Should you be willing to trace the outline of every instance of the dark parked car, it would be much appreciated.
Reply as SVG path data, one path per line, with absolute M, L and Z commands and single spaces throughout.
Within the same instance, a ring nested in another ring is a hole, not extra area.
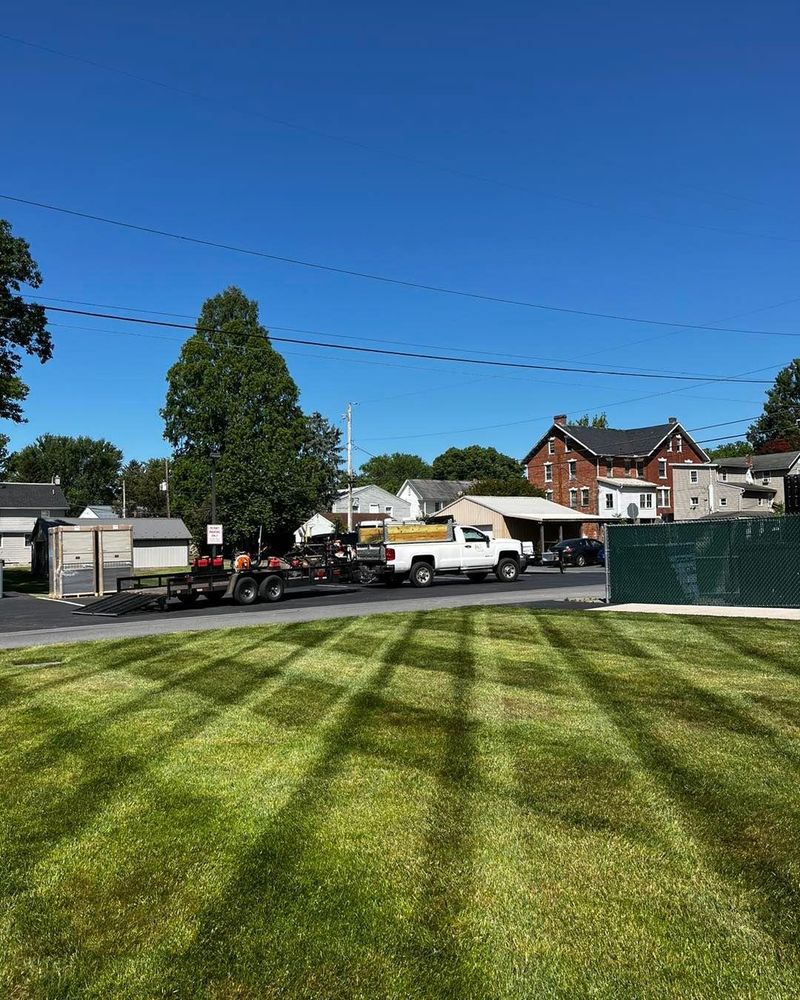
M 602 543 L 594 539 L 584 538 L 575 538 L 573 539 L 566 539 L 553 545 L 542 557 L 542 565 L 546 566 L 551 565 L 556 567 L 559 563 L 559 556 L 565 566 L 569 565 L 578 566 L 599 564 L 601 549 L 604 557 L 604 548 Z

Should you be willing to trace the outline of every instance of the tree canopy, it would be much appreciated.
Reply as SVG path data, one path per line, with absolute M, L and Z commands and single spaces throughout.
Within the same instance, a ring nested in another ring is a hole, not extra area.
M 753 450 L 750 444 L 746 441 L 736 441 L 718 445 L 715 447 L 706 449 L 709 456 L 712 461 L 720 458 L 743 457 L 751 454 Z
M 61 435 L 43 434 L 31 444 L 12 454 L 8 461 L 9 479 L 24 482 L 51 482 L 55 476 L 60 477 L 62 488 L 72 512 L 78 514 L 86 506 L 92 504 L 112 504 L 119 488 L 122 453 L 114 444 L 102 439 L 93 439 L 86 436 L 73 437 Z
M 605 428 L 609 427 L 607 415 L 604 411 L 591 416 L 587 413 L 575 421 L 575 426 L 581 426 L 597 428 Z
M 510 496 L 545 497 L 545 491 L 535 486 L 525 479 L 518 477 L 491 479 L 477 480 L 470 489 L 470 494 L 481 496 Z
M 465 480 L 523 478 L 522 463 L 512 457 L 499 452 L 495 448 L 476 445 L 472 445 L 464 448 L 451 448 L 435 458 L 432 464 L 432 478 L 450 480 Z
M 13 236 L 10 222 L 0 218 L 0 418 L 19 423 L 24 421 L 22 405 L 28 394 L 28 387 L 19 376 L 23 352 L 36 357 L 44 364 L 52 355 L 52 341 L 48 331 L 45 310 L 41 305 L 26 302 L 19 293 L 23 285 L 38 289 L 42 280 L 38 267 L 31 255 L 29 245 L 23 238 Z
M 768 453 L 800 449 L 800 359 L 796 359 L 778 373 L 773 386 L 768 392 L 762 415 L 750 427 L 746 436 L 753 449 L 758 453 Z
M 383 454 L 374 456 L 362 464 L 357 480 L 359 484 L 375 484 L 395 495 L 405 479 L 427 479 L 432 478 L 432 467 L 419 456 L 415 454 L 396 452 L 389 454 Z
M 210 515 L 212 452 L 216 451 L 217 520 L 225 526 L 226 545 L 252 547 L 261 526 L 272 541 L 284 541 L 301 522 L 326 503 L 336 474 L 326 467 L 338 445 L 337 431 L 317 414 L 307 420 L 298 405 L 298 389 L 281 355 L 272 347 L 267 330 L 259 323 L 257 302 L 247 298 L 239 288 L 231 287 L 204 302 L 195 331 L 185 342 L 178 360 L 167 373 L 168 389 L 164 408 L 165 436 L 175 450 L 171 481 L 174 511 L 184 518 L 194 536 L 202 541 Z

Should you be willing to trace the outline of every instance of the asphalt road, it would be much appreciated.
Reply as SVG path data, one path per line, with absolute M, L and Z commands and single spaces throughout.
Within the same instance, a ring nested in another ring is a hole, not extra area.
M 324 587 L 306 594 L 295 594 L 280 604 L 268 605 L 260 603 L 245 608 L 230 604 L 207 606 L 201 601 L 191 609 L 180 608 L 163 612 L 152 611 L 115 618 L 75 615 L 78 606 L 25 595 L 11 595 L 0 601 L 0 648 L 148 635 L 340 617 L 349 617 L 380 613 L 493 604 L 581 607 L 587 602 L 601 600 L 605 594 L 605 575 L 601 568 L 568 569 L 563 575 L 552 569 L 532 568 L 513 584 L 500 583 L 492 578 L 478 584 L 461 577 L 441 577 L 429 589 L 420 590 L 407 585 L 394 589 L 375 584 L 365 587 Z

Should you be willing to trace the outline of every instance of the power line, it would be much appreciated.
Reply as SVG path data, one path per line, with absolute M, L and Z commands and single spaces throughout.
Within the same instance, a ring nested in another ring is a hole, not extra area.
M 397 278 L 268 252 L 210 240 L 137 224 L 0 193 L 1 199 L 103 224 L 188 243 L 265 259 L 324 272 L 359 278 L 390 285 L 474 300 L 589 318 L 680 329 L 790 337 L 800 335 L 778 332 L 683 323 L 584 310 L 504 297 Z
M 771 384 L 768 380 L 744 379 L 721 376 L 651 373 L 617 369 L 611 370 L 583 368 L 563 365 L 546 365 L 485 359 L 392 350 L 387 348 L 374 348 L 317 341 L 305 339 L 274 336 L 270 333 L 269 337 L 273 342 L 289 343 L 350 352 L 373 354 L 483 366 L 530 370 L 538 370 L 632 378 L 696 382 L 700 379 L 709 383 L 713 382 L 759 384 Z M 156 320 L 54 306 L 45 306 L 45 310 L 62 313 L 150 326 L 190 330 L 200 332 L 219 332 L 214 329 L 162 320 Z M 253 339 L 257 334 L 233 334 Z
M 536 196 L 544 199 L 576 206 L 683 228 L 751 239 L 758 239 L 783 243 L 798 243 L 800 239 L 681 220 L 646 212 L 606 205 L 588 200 L 528 187 L 508 180 L 458 168 L 411 155 L 407 152 L 371 144 L 366 142 L 266 114 L 257 110 L 221 100 L 216 97 L 119 68 L 111 65 L 5 33 L 0 33 L 0 38 L 13 43 L 83 64 L 106 73 L 114 74 L 220 108 L 227 112 L 232 110 L 241 115 L 258 118 L 270 124 L 295 132 L 312 136 L 378 155 L 414 164 L 437 172 Z

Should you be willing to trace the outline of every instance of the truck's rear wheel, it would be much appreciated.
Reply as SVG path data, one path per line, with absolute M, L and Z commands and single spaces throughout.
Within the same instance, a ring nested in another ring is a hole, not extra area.
M 254 577 L 241 577 L 236 584 L 233 593 L 234 602 L 240 605 L 251 605 L 258 599 L 258 585 Z
M 498 580 L 502 582 L 514 582 L 518 579 L 519 573 L 519 563 L 514 559 L 506 557 L 500 560 L 495 570 L 495 574 Z
M 418 588 L 428 587 L 432 584 L 434 576 L 434 569 L 428 562 L 417 562 L 412 566 L 410 574 L 410 581 L 412 585 Z
M 284 593 L 284 581 L 280 576 L 272 575 L 265 578 L 261 583 L 259 590 L 259 597 L 269 602 L 276 602 L 282 600 Z
M 470 572 L 466 574 L 469 580 L 473 582 L 481 582 L 486 579 L 489 571 L 477 571 L 473 572 Z

